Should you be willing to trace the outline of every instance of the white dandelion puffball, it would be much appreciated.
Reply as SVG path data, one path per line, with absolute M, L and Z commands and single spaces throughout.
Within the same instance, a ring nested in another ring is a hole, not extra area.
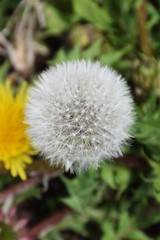
M 125 81 L 121 76 L 107 66 L 101 66 L 99 62 L 92 63 L 91 61 L 79 60 L 64 63 L 51 67 L 46 71 L 41 74 L 34 87 L 30 90 L 28 102 L 26 106 L 26 121 L 29 126 L 28 133 L 31 138 L 33 144 L 37 149 L 51 164 L 60 166 L 67 171 L 80 171 L 89 167 L 98 167 L 100 163 L 106 159 L 111 159 L 122 155 L 122 147 L 130 137 L 129 130 L 134 121 L 133 106 L 133 102 Z

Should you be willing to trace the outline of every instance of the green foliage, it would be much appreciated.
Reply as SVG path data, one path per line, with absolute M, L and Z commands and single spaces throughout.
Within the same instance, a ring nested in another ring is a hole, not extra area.
M 41 196 L 41 192 L 40 188 L 36 187 L 31 187 L 33 188 L 30 188 L 24 192 L 18 195 L 15 199 L 16 204 L 17 203 L 20 203 L 27 200 L 27 199 L 34 198 L 40 198 Z
M 51 35 L 57 35 L 66 30 L 69 26 L 69 24 L 64 17 L 65 16 L 52 5 L 48 4 L 47 4 L 45 8 L 45 12 L 48 20 L 47 23 L 47 33 Z
M 1 0 L 0 3 L 0 20 L 1 18 L 0 25 L 0 32 L 3 29 L 7 21 L 9 16 L 9 12 L 12 12 L 19 2 L 21 0 L 13 0 L 12 2 L 9 0 Z
M 0 222 L 0 239 L 5 240 L 17 240 L 17 238 L 15 234 L 10 226 L 5 224 L 2 222 Z
M 142 149 L 144 157 L 147 159 L 150 166 L 151 170 L 147 175 L 148 175 L 148 179 L 147 181 L 151 183 L 153 188 L 152 190 L 154 196 L 159 203 L 160 201 L 160 177 L 159 173 L 160 169 L 160 146 L 159 142 L 160 136 L 160 130 L 159 126 L 160 122 L 160 110 L 159 103 L 157 103 L 156 99 L 153 95 L 152 97 L 148 99 L 145 103 L 140 106 L 142 107 L 137 108 L 137 120 L 138 118 L 135 134 L 137 141 L 142 145 Z
M 139 84 L 134 80 L 135 76 L 143 85 L 147 84 L 147 76 L 150 71 L 154 71 L 155 77 L 158 82 L 156 86 L 159 90 L 160 83 L 159 78 L 160 74 L 159 69 L 155 64 L 159 62 L 160 47 L 159 34 L 159 28 L 160 16 L 158 7 L 159 3 L 155 1 L 146 1 L 147 22 L 143 22 L 141 30 L 138 15 L 139 8 L 143 2 L 142 0 L 123 0 L 119 1 L 115 0 L 47 0 L 42 2 L 44 3 L 44 11 L 46 19 L 46 28 L 36 35 L 36 40 L 40 37 L 49 50 L 49 55 L 45 59 L 48 65 L 51 65 L 65 61 L 84 58 L 85 59 L 98 60 L 103 64 L 107 64 L 116 68 L 126 79 L 130 85 L 135 100 L 136 122 L 133 131 L 133 139 L 130 146 L 127 149 L 127 154 L 132 158 L 126 157 L 121 161 L 117 160 L 109 163 L 97 170 L 92 170 L 86 173 L 70 177 L 64 176 L 60 178 L 63 193 L 58 200 L 54 193 L 44 201 L 43 196 L 39 187 L 32 187 L 15 197 L 14 202 L 15 204 L 24 202 L 32 198 L 41 199 L 43 203 L 48 203 L 49 212 L 55 211 L 60 201 L 62 205 L 66 206 L 71 209 L 71 212 L 52 228 L 39 236 L 40 240 L 65 240 L 65 231 L 76 235 L 74 239 L 107 240 L 160 240 L 160 233 L 158 227 L 160 223 L 160 103 L 159 96 L 155 96 L 150 88 L 144 99 L 140 94 L 138 88 Z M 4 29 L 9 22 L 10 25 L 9 15 L 13 12 L 19 1 L 2 0 L 0 3 L 0 29 Z M 140 41 L 143 36 L 140 31 L 145 29 L 150 32 L 149 39 L 151 39 L 152 56 L 147 57 L 145 52 L 142 52 L 144 41 Z M 1 223 L 0 239 L 16 239 L 12 230 L 8 225 Z M 2 64 L 0 70 L 0 82 L 3 82 L 10 68 L 7 57 L 2 60 Z M 4 189 L 17 180 L 11 178 L 7 175 L 0 175 L 0 190 Z M 38 56 L 35 66 L 36 71 L 32 73 L 36 75 L 37 67 L 39 72 L 39 61 L 45 66 L 44 59 Z M 148 62 L 142 61 L 140 57 L 143 54 L 148 60 Z M 137 60 L 139 64 L 139 69 L 134 68 L 134 64 Z M 154 81 L 153 76 L 148 76 L 150 81 Z M 43 204 L 41 208 L 46 208 L 47 204 Z M 145 75 L 142 69 L 146 70 Z
M 106 166 L 106 168 L 102 168 L 102 178 L 110 188 L 115 189 L 119 189 L 120 193 L 121 192 L 125 191 L 128 186 L 132 176 L 131 175 L 131 171 L 128 169 L 124 167 L 121 167 L 121 165 L 118 169 L 116 166 L 112 165 L 109 170 Z
M 160 117 L 160 111 L 159 104 L 157 104 L 156 99 L 154 96 L 152 96 L 138 108 L 137 106 L 137 125 L 135 135 L 138 141 L 145 145 L 147 148 L 147 146 L 152 149 L 153 152 L 154 150 L 156 155 L 156 149 L 159 150 L 160 148 L 158 140 L 160 139 L 160 131 L 159 127 Z M 143 129 L 142 127 L 143 125 Z
M 95 210 L 93 210 L 93 207 L 101 200 L 101 196 L 103 193 L 104 188 L 104 184 L 103 183 L 100 187 L 98 179 L 96 179 L 96 175 L 99 176 L 94 172 L 89 172 L 88 174 L 84 175 L 83 174 L 78 176 L 73 180 L 72 181 L 66 178 L 62 177 L 63 180 L 66 186 L 69 193 L 69 197 L 63 199 L 62 201 L 67 205 L 72 208 L 76 211 L 84 215 L 84 216 L 88 216 L 88 215 L 92 218 L 99 218 L 101 214 Z M 92 195 L 95 194 L 94 198 L 89 197 Z
M 101 31 L 101 37 L 96 41 L 90 45 L 88 49 L 83 49 L 79 46 L 75 44 L 69 51 L 64 46 L 60 49 L 54 58 L 48 63 L 55 63 L 68 60 L 75 59 L 88 58 L 93 59 L 98 59 L 104 64 L 108 64 L 116 67 L 121 70 L 125 70 L 130 67 L 130 63 L 126 57 L 136 46 L 137 27 L 134 16 L 135 12 L 136 1 L 130 1 L 130 2 L 123 0 L 120 5 L 116 0 L 112 1 L 100 1 L 101 4 L 93 0 L 81 1 L 71 0 L 72 6 L 72 12 L 70 12 L 69 18 L 65 17 L 67 12 L 61 12 L 60 9 L 56 9 L 56 13 L 52 13 L 47 24 L 48 28 L 48 32 L 55 34 L 62 33 L 69 30 L 69 27 L 72 27 L 73 23 L 80 21 L 84 21 L 88 22 L 94 26 L 97 31 Z M 49 11 L 55 11 L 53 6 L 48 7 Z M 131 32 L 127 28 L 133 28 L 136 30 Z M 125 23 L 127 18 L 127 24 Z M 131 14 L 133 17 L 130 17 Z M 116 14 L 116 18 L 114 17 Z M 119 39 L 119 35 L 121 36 Z
M 7 187 L 11 184 L 17 181 L 17 179 L 16 178 L 12 179 L 14 178 L 10 175 L 8 174 L 1 174 L 0 177 L 0 190 L 2 190 Z
M 80 59 L 92 59 L 97 58 L 101 51 L 102 40 L 97 40 L 93 45 L 86 49 L 87 50 L 82 51 L 79 45 L 75 45 L 71 51 L 67 52 L 62 48 L 58 51 L 54 59 L 49 61 L 49 64 L 53 64 L 62 62 L 63 61 L 73 60 Z
M 104 166 L 100 171 L 91 171 L 85 174 L 76 175 L 76 178 L 70 179 L 66 177 L 62 177 L 63 182 L 64 182 L 69 195 L 61 200 L 74 211 L 69 216 L 65 218 L 58 224 L 46 235 L 44 239 L 53 239 L 57 236 L 63 239 L 63 231 L 67 229 L 90 239 L 95 240 L 98 233 L 99 239 L 106 240 L 124 239 L 133 240 L 151 240 L 156 239 L 149 236 L 144 232 L 147 228 L 160 222 L 160 216 L 155 205 L 158 202 L 149 184 L 142 180 L 141 175 L 141 171 L 130 170 L 125 167 L 114 164 L 108 167 Z M 90 224 L 94 226 L 94 233 L 86 226 Z M 141 183 L 135 189 L 135 187 L 141 178 Z M 152 203 L 147 211 L 149 202 L 153 202 Z
M 0 83 L 4 81 L 5 76 L 9 68 L 9 62 L 7 61 L 5 62 L 4 62 L 0 69 Z
M 99 6 L 95 1 L 91 0 L 83 0 L 79 1 L 73 0 L 73 10 L 83 19 L 87 20 L 95 25 L 95 27 L 96 27 L 101 30 L 105 30 L 104 31 L 109 28 L 112 22 L 112 19 L 109 14 L 106 7 L 105 9 Z

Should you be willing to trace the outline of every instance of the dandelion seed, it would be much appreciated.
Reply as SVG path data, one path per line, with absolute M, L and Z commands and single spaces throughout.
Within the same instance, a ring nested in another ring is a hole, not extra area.
M 81 61 L 72 61 L 67 63 L 63 63 L 50 68 L 45 72 L 41 74 L 39 79 L 36 84 L 30 92 L 29 101 L 26 106 L 27 125 L 29 124 L 28 133 L 32 139 L 33 144 L 39 152 L 45 156 L 52 165 L 61 165 L 65 170 L 76 171 L 80 171 L 91 166 L 97 168 L 104 158 L 113 158 L 121 156 L 123 146 L 130 138 L 129 130 L 134 121 L 133 106 L 133 102 L 124 79 L 117 73 L 106 66 L 101 66 L 99 62 L 92 63 L 91 61 Z

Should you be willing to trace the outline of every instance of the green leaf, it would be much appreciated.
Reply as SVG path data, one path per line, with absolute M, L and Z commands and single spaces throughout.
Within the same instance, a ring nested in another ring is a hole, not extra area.
M 129 240 L 152 240 L 154 239 L 149 237 L 141 231 L 139 230 L 132 230 L 127 236 Z
M 102 227 L 103 231 L 103 235 L 102 240 L 114 240 L 116 239 L 116 235 L 113 224 L 111 221 L 107 220 L 106 219 L 105 224 L 104 222 Z
M 46 23 L 47 25 L 47 32 L 52 35 L 57 35 L 61 33 L 68 28 L 69 25 L 68 24 L 66 20 L 60 11 L 57 10 L 59 9 L 56 9 L 53 5 L 47 4 L 45 6 L 45 11 L 47 19 Z
M 148 3 L 147 5 L 148 7 L 148 12 L 150 16 L 148 20 L 148 25 L 149 29 L 152 29 L 155 25 L 159 23 L 160 19 L 159 11 L 157 11 L 157 10 L 153 4 Z
M 123 191 L 126 189 L 130 181 L 131 177 L 131 173 L 129 169 L 123 167 L 119 167 L 117 170 L 116 176 L 115 177 L 115 181 L 120 190 Z
M 69 215 L 64 218 L 63 219 L 62 221 L 55 225 L 54 229 L 61 231 L 67 229 L 69 229 L 73 231 L 82 235 L 83 236 L 87 236 L 88 233 L 86 228 L 85 226 L 87 219 L 81 215 L 79 214 L 74 213 L 70 215 Z
M 102 176 L 103 180 L 107 183 L 108 186 L 114 189 L 116 189 L 122 192 L 126 189 L 129 183 L 131 178 L 131 174 L 129 170 L 130 169 L 124 168 L 126 167 L 116 166 L 109 166 L 111 167 L 106 167 L 102 168 Z
M 32 187 L 34 188 L 31 188 L 22 193 L 15 197 L 17 198 L 15 199 L 16 203 L 20 203 L 32 197 L 39 198 L 41 197 L 41 189 L 37 187 Z
M 18 240 L 15 233 L 14 232 L 10 226 L 2 222 L 0 222 L 0 239 L 3 240 Z
M 103 39 L 100 39 L 98 40 L 89 47 L 89 48 L 82 52 L 82 54 L 83 58 L 88 59 L 93 59 L 98 56 L 99 56 L 101 52 L 102 40 Z
M 90 199 L 90 196 L 94 190 L 98 187 L 98 182 L 96 180 L 96 174 L 94 171 L 93 173 L 88 171 L 88 173 L 86 174 L 80 174 L 74 179 L 70 180 L 64 177 L 61 177 L 61 178 L 65 184 L 70 195 L 71 196 L 79 196 L 83 199 L 86 200 L 83 198 L 89 197 Z
M 64 49 L 65 48 L 61 48 L 57 53 L 55 57 L 54 58 L 54 59 L 49 60 L 48 63 L 50 65 L 56 64 L 61 62 L 67 60 L 67 55 Z
M 123 49 L 117 50 L 103 54 L 100 56 L 100 60 L 103 64 L 107 64 L 112 65 L 116 63 L 122 59 L 124 55 L 128 53 L 131 49 L 130 50 L 130 46 L 128 46 Z
M 153 206 L 152 208 L 147 208 L 147 211 L 145 211 L 145 216 L 141 214 L 139 220 L 139 227 L 143 229 L 149 228 L 149 227 L 160 223 L 160 219 L 159 208 L 158 210 L 157 206 Z M 160 197 L 160 194 L 159 195 Z
M 8 70 L 10 65 L 8 61 L 6 61 L 2 64 L 4 65 L 1 65 L 0 70 L 0 83 L 5 81 L 4 80 L 6 74 Z
M 69 52 L 67 57 L 69 61 L 70 60 L 76 60 L 81 58 L 80 55 L 81 50 L 79 45 L 75 45 L 73 49 Z
M 53 231 L 49 229 L 47 233 L 45 232 L 46 233 L 42 234 L 42 237 L 37 238 L 40 240 L 54 240 L 52 239 L 57 240 L 64 240 L 60 233 L 59 232 L 55 230 Z
M 82 50 L 79 45 L 76 45 L 68 52 L 63 48 L 60 49 L 57 53 L 53 60 L 51 60 L 50 59 L 49 64 L 53 64 L 63 62 L 61 61 L 75 60 L 84 58 L 85 59 L 93 59 L 99 56 L 99 55 L 101 51 L 102 40 L 100 39 L 99 39 L 88 48 L 86 50 Z
M 84 210 L 82 204 L 81 199 L 77 196 L 72 196 L 74 197 L 62 199 L 62 202 L 66 204 L 66 205 L 80 213 L 83 213 Z
M 130 216 L 129 216 L 127 211 L 122 211 L 119 218 L 119 231 L 120 235 L 125 234 L 128 229 L 128 228 L 131 224 L 131 222 L 130 224 L 131 220 Z
M 113 167 L 109 166 L 111 167 L 108 167 L 106 166 L 102 168 L 102 178 L 108 186 L 114 189 L 116 189 L 116 185 L 114 175 L 114 171 Z
M 112 19 L 109 14 L 109 13 L 105 7 L 105 9 L 99 6 L 95 1 L 91 0 L 80 0 L 82 1 L 73 0 L 73 7 L 76 13 L 84 19 L 89 21 L 95 25 L 98 29 L 102 30 L 106 30 L 109 28 L 112 21 Z

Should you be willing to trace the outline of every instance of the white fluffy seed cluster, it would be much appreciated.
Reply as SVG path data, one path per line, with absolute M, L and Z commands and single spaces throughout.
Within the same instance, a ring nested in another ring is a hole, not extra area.
M 29 126 L 28 133 L 32 140 L 33 144 L 42 155 L 53 165 L 60 165 L 67 171 L 80 171 L 86 169 L 91 166 L 96 168 L 105 158 L 109 159 L 117 157 L 122 154 L 122 147 L 130 137 L 129 132 L 130 127 L 133 123 L 134 118 L 133 109 L 133 102 L 126 84 L 123 78 L 107 66 L 101 66 L 99 62 L 92 63 L 91 61 L 80 60 L 82 61 L 72 61 L 60 64 L 50 68 L 41 74 L 35 85 L 30 91 L 29 100 L 26 106 L 26 115 Z

